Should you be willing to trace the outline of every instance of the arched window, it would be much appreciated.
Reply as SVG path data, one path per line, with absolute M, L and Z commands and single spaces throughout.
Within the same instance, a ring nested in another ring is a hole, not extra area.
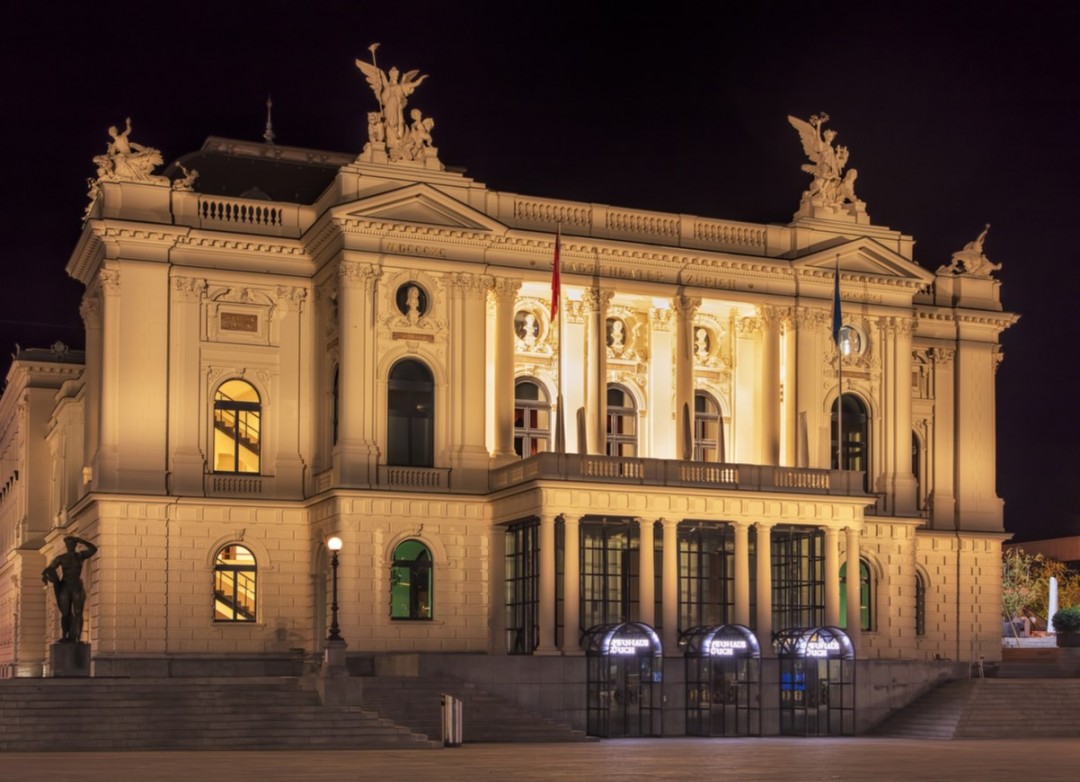
M 395 548 L 390 575 L 390 619 L 421 620 L 432 620 L 433 576 L 433 565 L 431 555 L 427 547 L 419 541 L 410 539 L 402 542 Z
M 609 385 L 607 391 L 607 438 L 606 453 L 610 456 L 637 457 L 637 413 L 632 396 L 619 386 Z
M 868 453 L 869 421 L 866 407 L 857 396 L 845 393 L 842 397 L 843 402 L 842 429 L 843 443 L 841 464 L 837 463 L 838 406 L 835 401 L 832 408 L 831 427 L 831 464 L 833 469 L 859 471 L 864 473 L 864 491 L 869 491 L 868 470 Z
M 523 379 L 518 381 L 515 386 L 514 443 L 515 452 L 521 457 L 525 458 L 550 450 L 550 406 L 547 395 L 541 386 L 533 380 Z
M 214 472 L 251 473 L 260 473 L 260 444 L 261 406 L 259 396 L 255 388 L 246 381 L 236 379 L 223 382 L 215 394 L 214 409 Z
M 235 622 L 256 622 L 256 590 L 257 564 L 252 552 L 244 546 L 237 544 L 228 544 L 218 551 L 215 558 L 214 573 L 214 621 Z
M 869 564 L 864 560 L 859 559 L 860 630 L 868 631 L 872 629 L 872 587 Z M 840 569 L 840 627 L 847 629 L 847 591 L 846 587 L 847 563 L 845 562 Z
M 926 583 L 924 578 L 920 572 L 916 571 L 915 577 L 916 581 L 915 622 L 915 632 L 917 636 L 925 635 L 926 631 L 925 621 L 926 607 Z
M 396 364 L 389 373 L 388 392 L 387 465 L 432 467 L 434 463 L 433 433 L 434 429 L 434 385 L 431 372 L 424 364 L 414 360 L 405 360 Z
M 694 429 L 694 461 L 717 463 L 724 461 L 723 436 L 723 428 L 720 407 L 712 396 L 703 391 L 697 391 L 694 398 L 695 406 Z

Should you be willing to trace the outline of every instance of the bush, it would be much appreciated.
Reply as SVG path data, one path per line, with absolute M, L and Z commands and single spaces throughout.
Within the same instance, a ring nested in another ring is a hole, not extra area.
M 1073 606 L 1059 610 L 1055 613 L 1052 619 L 1055 632 L 1080 632 L 1080 606 Z

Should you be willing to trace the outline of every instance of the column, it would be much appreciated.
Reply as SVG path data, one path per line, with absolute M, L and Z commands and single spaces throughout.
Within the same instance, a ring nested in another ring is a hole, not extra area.
M 338 329 L 340 341 L 338 427 L 338 440 L 333 450 L 333 463 L 336 481 L 343 486 L 364 487 L 376 484 L 376 453 L 374 445 L 374 369 L 375 365 L 373 315 L 375 285 L 379 270 L 375 265 L 341 260 L 338 271 Z
M 307 358 L 302 347 L 302 340 L 307 292 L 303 287 L 279 286 L 277 290 L 277 306 L 274 316 L 278 320 L 277 327 L 280 349 L 280 366 L 295 367 L 298 371 L 281 373 L 278 385 L 278 404 L 274 406 L 274 417 L 279 433 L 277 440 L 277 453 L 272 455 L 275 462 L 276 491 L 287 496 L 303 496 L 303 482 L 305 466 L 301 452 L 301 427 L 308 425 L 309 416 L 301 414 L 302 400 L 311 399 L 310 387 L 306 384 L 311 374 L 300 370 Z
M 559 349 L 559 370 L 561 374 L 564 411 L 563 416 L 564 429 L 566 437 L 566 448 L 568 453 L 586 453 L 586 443 L 579 435 L 578 411 L 586 408 L 586 371 L 585 346 L 586 342 L 585 311 L 581 301 L 564 299 L 562 342 Z
M 760 463 L 770 465 L 777 465 L 779 461 L 780 435 L 780 312 L 776 307 L 760 306 L 762 329 L 760 350 L 761 360 L 760 388 L 758 394 L 760 401 L 760 411 L 757 422 L 759 440 L 758 447 Z
M 847 624 L 846 632 L 858 654 L 861 631 L 859 547 L 859 530 L 854 527 L 846 527 L 845 531 L 846 535 L 846 556 Z
M 489 606 L 489 654 L 504 656 L 507 652 L 505 631 L 506 625 L 506 530 L 503 526 L 493 526 L 488 530 L 489 542 L 490 572 L 488 602 Z
M 755 630 L 763 656 L 773 656 L 772 639 L 772 611 L 771 535 L 772 523 L 758 521 L 755 525 L 757 619 Z
M 562 650 L 564 655 L 572 655 L 581 654 L 580 638 L 580 519 L 564 514 L 564 587 L 563 591 L 564 601 L 564 630 Z
M 736 321 L 733 401 L 733 458 L 728 458 L 729 463 L 756 464 L 764 457 L 760 452 L 760 439 L 757 433 L 761 423 L 763 401 L 760 397 L 760 376 L 762 368 L 757 354 L 758 340 L 763 327 L 762 319 L 755 317 L 743 317 Z
M 825 535 L 825 626 L 840 626 L 840 593 L 839 564 L 839 539 L 838 531 L 834 528 L 828 527 L 824 529 Z
M 118 465 L 119 455 L 118 443 L 119 393 L 121 366 L 119 271 L 113 268 L 102 268 L 99 273 L 102 309 L 101 350 L 101 375 L 99 403 L 99 437 L 92 471 L 94 489 L 118 490 Z
M 661 519 L 662 529 L 662 556 L 663 560 L 662 575 L 663 643 L 665 654 L 671 656 L 678 655 L 679 613 L 679 571 L 678 538 L 677 533 L 678 519 Z
M 679 295 L 672 298 L 672 309 L 676 317 L 675 366 L 675 416 L 676 458 L 689 461 L 693 459 L 694 445 L 693 439 L 694 427 L 694 380 L 693 373 L 694 351 L 694 321 L 702 299 Z
M 891 382 L 887 384 L 894 395 L 893 413 L 892 450 L 892 465 L 891 486 L 894 514 L 899 515 L 915 515 L 917 509 L 915 496 L 916 484 L 911 469 L 912 423 L 911 381 L 912 373 L 912 334 L 915 322 L 906 318 L 892 318 L 890 324 L 895 348 L 891 363 L 892 373 Z
M 606 450 L 606 315 L 607 304 L 613 295 L 611 291 L 603 291 L 596 288 L 591 288 L 585 291 L 582 299 L 586 317 L 587 344 L 586 355 L 586 425 L 587 453 L 593 455 L 604 454 Z
M 170 493 L 180 495 L 202 495 L 206 467 L 200 440 L 202 436 L 201 417 L 205 414 L 206 404 L 199 399 L 202 392 L 200 381 L 200 327 L 202 302 L 207 286 L 206 280 L 176 276 L 172 281 L 170 337 L 172 348 L 170 352 L 170 434 L 173 447 L 170 459 Z
M 953 451 L 955 433 L 954 396 L 954 349 L 935 347 L 932 351 L 934 370 L 934 398 L 932 458 L 933 470 L 930 500 L 930 526 L 934 529 L 953 529 L 956 525 L 956 505 L 954 492 L 955 458 Z
M 650 626 L 655 626 L 655 558 L 654 523 L 653 519 L 638 518 L 639 530 L 639 621 Z
M 449 429 L 450 465 L 454 470 L 454 483 L 457 488 L 469 490 L 486 490 L 490 458 L 486 445 L 485 426 L 485 396 L 476 389 L 477 380 L 486 377 L 486 297 L 494 281 L 490 276 L 461 273 L 451 275 L 450 366 L 454 368 L 449 379 L 449 405 L 445 408 L 450 414 Z M 436 401 L 440 391 L 436 387 Z
M 86 344 L 84 377 L 85 379 L 83 451 L 81 465 L 83 474 L 81 484 L 93 483 L 93 467 L 99 447 L 100 415 L 100 387 L 102 376 L 102 301 L 100 296 L 89 292 L 84 295 L 80 308 L 80 314 L 84 323 Z
M 517 293 L 521 285 L 520 281 L 507 278 L 495 278 L 492 293 L 495 307 L 494 324 L 494 354 L 493 367 L 495 403 L 492 411 L 494 438 L 493 466 L 499 466 L 517 459 L 513 441 L 514 393 L 514 322 Z
M 798 422 L 796 401 L 797 397 L 796 380 L 796 321 L 791 309 L 786 309 L 781 318 L 781 382 L 782 386 L 781 405 L 781 443 L 780 464 L 789 467 L 797 466 Z
M 673 336 L 673 310 L 665 308 L 652 308 L 650 312 L 650 360 L 648 364 L 651 454 L 652 458 L 667 459 L 677 459 L 676 426 L 677 416 L 671 389 L 675 387 L 674 359 L 677 352 Z
M 735 547 L 734 556 L 734 623 L 751 626 L 750 607 L 749 548 L 749 523 L 744 521 L 733 522 Z
M 540 528 L 539 543 L 540 547 L 539 600 L 539 641 L 536 654 L 555 654 L 559 651 L 556 646 L 556 609 L 555 590 L 556 584 L 555 515 L 545 514 L 540 517 Z

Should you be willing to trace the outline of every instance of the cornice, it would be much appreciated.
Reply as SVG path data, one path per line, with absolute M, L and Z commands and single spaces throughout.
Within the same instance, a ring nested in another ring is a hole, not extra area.
M 941 307 L 929 309 L 922 305 L 915 310 L 915 317 L 919 320 L 958 323 L 989 326 L 1003 330 L 1017 323 L 1021 316 L 1014 313 Z

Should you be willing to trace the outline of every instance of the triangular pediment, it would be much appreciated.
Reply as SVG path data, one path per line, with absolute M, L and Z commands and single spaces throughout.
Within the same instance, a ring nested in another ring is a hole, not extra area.
M 340 212 L 341 216 L 451 228 L 484 231 L 501 234 L 506 232 L 506 226 L 462 202 L 426 184 L 415 184 L 405 187 L 379 193 L 351 203 Z
M 919 286 L 933 282 L 933 274 L 872 238 L 864 237 L 852 240 L 841 240 L 826 247 L 819 247 L 808 254 L 793 261 L 792 265 L 795 269 L 833 272 L 838 264 L 842 275 L 864 278 L 892 278 L 892 283 L 902 279 Z

